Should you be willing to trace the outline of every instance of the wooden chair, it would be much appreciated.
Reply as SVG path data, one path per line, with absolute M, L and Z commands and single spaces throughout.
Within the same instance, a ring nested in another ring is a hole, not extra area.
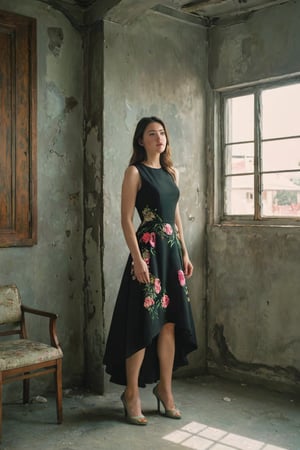
M 59 344 L 56 332 L 56 323 L 57 315 L 52 313 L 35 309 L 22 305 L 18 289 L 14 284 L 7 286 L 0 286 L 0 398 L 0 440 L 2 429 L 2 388 L 4 384 L 19 380 L 23 380 L 23 403 L 29 403 L 29 384 L 30 378 L 53 373 L 55 378 L 56 394 L 57 423 L 62 423 L 62 360 L 63 354 Z M 25 323 L 25 313 L 42 316 L 49 319 L 50 345 L 39 342 L 28 340 Z M 11 338 L 12 335 L 18 335 L 19 339 Z

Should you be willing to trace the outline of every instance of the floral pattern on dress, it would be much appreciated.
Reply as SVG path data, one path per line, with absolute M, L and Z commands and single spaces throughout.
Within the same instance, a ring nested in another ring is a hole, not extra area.
M 187 300 L 190 301 L 188 290 L 186 283 L 186 279 L 183 271 L 181 269 L 177 271 L 178 279 L 180 286 L 184 289 L 186 296 Z
M 142 211 L 143 221 L 139 228 L 138 233 L 142 257 L 150 270 L 151 256 L 156 254 L 156 240 L 157 236 L 167 240 L 168 245 L 171 247 L 177 242 L 179 243 L 177 233 L 169 223 L 164 223 L 155 210 L 151 210 L 147 205 Z M 158 318 L 159 311 L 165 310 L 168 306 L 170 302 L 170 298 L 162 287 L 160 279 L 149 271 L 150 275 L 150 282 L 144 285 L 144 307 L 149 313 L 152 319 Z M 179 269 L 177 273 L 177 278 L 180 285 L 184 291 L 186 300 L 190 302 L 185 276 L 183 270 Z M 133 279 L 135 280 L 133 266 L 132 264 L 131 274 Z M 149 231 L 149 223 L 152 222 L 151 225 L 151 231 Z
M 170 300 L 167 294 L 162 288 L 160 279 L 156 277 L 152 274 L 150 274 L 150 282 L 145 284 L 144 289 L 144 295 L 145 293 L 144 302 L 144 308 L 149 312 L 152 319 L 157 318 L 159 310 L 162 310 L 167 308 L 169 304 Z
M 157 235 L 164 239 L 167 239 L 168 244 L 171 248 L 178 240 L 177 233 L 174 231 L 172 226 L 168 223 L 164 223 L 161 218 L 157 213 L 156 210 L 152 210 L 147 205 L 142 211 L 143 220 L 141 225 L 139 229 L 139 235 L 141 233 L 140 242 L 150 244 L 150 253 L 155 254 L 156 235 Z M 154 231 L 148 232 L 149 222 L 153 222 L 151 229 Z

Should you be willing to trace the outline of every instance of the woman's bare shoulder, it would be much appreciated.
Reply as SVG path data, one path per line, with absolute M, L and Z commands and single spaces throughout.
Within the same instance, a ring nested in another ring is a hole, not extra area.
M 125 173 L 126 174 L 135 175 L 139 174 L 139 172 L 136 166 L 134 165 L 130 165 L 126 168 Z
M 139 179 L 140 175 L 139 176 L 139 172 L 136 166 L 134 165 L 129 165 L 126 169 L 124 174 L 124 178 L 128 179 L 135 180 Z
M 125 184 L 127 186 L 131 186 L 131 188 L 135 188 L 135 189 L 139 190 L 141 186 L 141 178 L 138 170 L 136 166 L 132 165 L 131 165 L 127 167 L 125 171 L 124 176 L 123 184 Z

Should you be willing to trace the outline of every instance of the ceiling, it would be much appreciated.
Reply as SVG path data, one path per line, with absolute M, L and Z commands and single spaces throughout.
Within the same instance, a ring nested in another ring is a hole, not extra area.
M 227 16 L 238 15 L 273 6 L 280 3 L 284 3 L 290 0 L 192 0 L 188 2 L 186 0 L 182 0 L 176 3 L 180 3 L 180 7 L 183 12 L 213 19 L 220 18 Z
M 96 20 L 101 17 L 104 17 L 117 22 L 126 23 L 126 16 L 129 22 L 132 17 L 136 17 L 147 9 L 151 8 L 159 12 L 172 15 L 178 18 L 182 18 L 193 21 L 197 20 L 207 26 L 213 25 L 223 20 L 227 20 L 251 13 L 255 11 L 276 6 L 276 5 L 295 1 L 297 0 L 162 0 L 160 1 L 154 0 L 55 0 L 40 0 L 57 9 L 61 10 L 67 14 L 75 15 L 79 13 L 88 14 L 90 23 L 93 16 Z

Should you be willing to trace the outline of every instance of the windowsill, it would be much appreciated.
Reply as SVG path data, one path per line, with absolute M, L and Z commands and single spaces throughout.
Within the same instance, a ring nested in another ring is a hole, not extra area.
M 243 227 L 260 228 L 300 228 L 300 222 L 290 223 L 277 223 L 279 222 L 274 223 L 274 221 L 256 221 L 258 222 L 250 221 L 231 222 L 229 221 L 223 221 L 219 223 L 215 223 L 210 226 L 220 228 L 240 227 L 245 228 Z

